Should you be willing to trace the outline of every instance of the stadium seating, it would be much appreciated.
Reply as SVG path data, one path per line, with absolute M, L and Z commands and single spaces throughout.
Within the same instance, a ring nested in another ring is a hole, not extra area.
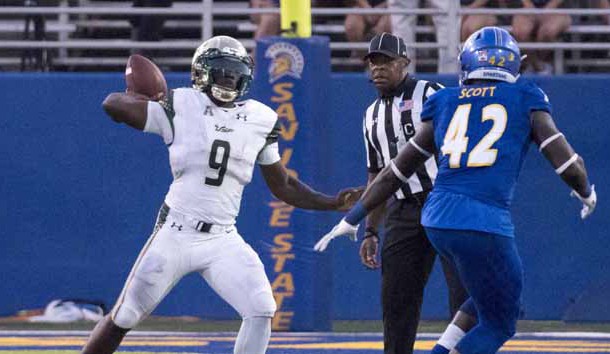
M 41 49 L 49 59 L 42 70 L 67 71 L 96 71 L 119 70 L 123 67 L 125 58 L 135 46 L 131 46 L 131 25 L 129 13 L 132 9 L 131 1 L 57 0 L 59 7 L 65 9 L 76 7 L 92 9 L 104 9 L 111 8 L 122 9 L 122 14 L 45 14 L 45 27 L 46 41 L 57 42 L 47 49 Z M 609 45 L 590 48 L 578 46 L 590 42 L 608 42 L 610 26 L 598 22 L 591 16 L 574 16 L 573 24 L 563 38 L 563 42 L 554 47 L 554 61 L 557 73 L 603 72 L 610 70 Z M 187 71 L 192 50 L 200 41 L 203 34 L 201 14 L 201 1 L 174 0 L 172 8 L 182 12 L 178 15 L 174 14 L 167 16 L 162 31 L 163 43 L 157 43 L 158 47 L 150 52 L 157 62 L 167 70 Z M 213 34 L 228 34 L 242 40 L 249 49 L 255 44 L 252 38 L 255 27 L 248 15 L 248 1 L 230 1 L 214 0 L 214 13 L 211 29 Z M 342 17 L 315 15 L 312 33 L 331 37 L 333 71 L 363 71 L 363 63 L 356 58 L 350 58 L 349 49 L 356 47 L 364 48 L 367 43 L 348 43 L 345 38 Z M 23 41 L 26 30 L 27 15 L 5 13 L 0 5 L 0 39 L 3 43 L 0 58 L 0 69 L 5 70 L 19 70 L 23 55 L 31 56 L 38 48 L 27 49 L 11 47 L 12 41 Z M 421 21 L 416 29 L 418 42 L 430 44 L 430 48 L 418 49 L 418 72 L 433 72 L 436 66 L 436 51 L 434 47 L 434 30 L 428 21 Z M 95 48 L 86 46 L 92 41 L 98 42 Z M 73 42 L 62 49 L 61 43 Z M 33 31 L 31 20 L 29 31 Z M 21 2 L 14 0 L 12 5 Z M 236 9 L 239 13 L 229 12 Z M 174 43 L 168 47 L 169 42 Z

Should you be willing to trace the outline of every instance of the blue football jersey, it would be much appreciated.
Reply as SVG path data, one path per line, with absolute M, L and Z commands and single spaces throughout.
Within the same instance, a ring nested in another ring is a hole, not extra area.
M 442 89 L 428 99 L 421 114 L 422 121 L 432 120 L 438 161 L 438 175 L 434 188 L 427 201 L 422 214 L 422 225 L 429 227 L 474 230 L 495 233 L 512 237 L 515 231 L 509 211 L 517 179 L 531 140 L 531 122 L 530 113 L 537 110 L 551 112 L 551 106 L 545 93 L 536 85 L 528 81 L 520 80 L 516 83 L 493 82 Z

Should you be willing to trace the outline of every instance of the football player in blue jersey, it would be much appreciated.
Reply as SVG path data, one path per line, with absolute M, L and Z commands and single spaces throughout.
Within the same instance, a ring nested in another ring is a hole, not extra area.
M 576 153 L 556 126 L 551 116 L 551 106 L 545 93 L 534 84 L 519 78 L 521 55 L 517 43 L 507 31 L 496 27 L 485 27 L 468 38 L 459 56 L 462 71 L 460 87 L 442 89 L 428 99 L 421 114 L 423 125 L 391 164 L 381 171 L 373 183 L 369 185 L 363 197 L 335 227 L 316 244 L 315 250 L 324 249 L 333 238 L 343 235 L 355 238 L 358 223 L 371 211 L 387 199 L 416 168 L 433 154 L 437 154 L 439 165 L 437 181 L 422 210 L 422 223 L 432 244 L 439 253 L 454 263 L 476 309 L 478 323 L 462 337 L 452 351 L 460 353 L 495 353 L 515 332 L 523 280 L 522 264 L 515 245 L 514 230 L 509 210 L 518 176 L 529 145 L 533 141 L 564 182 L 572 188 L 572 195 L 583 203 L 580 215 L 583 220 L 594 211 L 597 197 L 593 185 L 589 182 L 583 159 Z

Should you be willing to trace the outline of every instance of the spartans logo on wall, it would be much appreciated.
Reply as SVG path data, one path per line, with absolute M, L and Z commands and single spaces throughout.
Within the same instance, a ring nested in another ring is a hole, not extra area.
M 265 57 L 271 59 L 268 71 L 269 71 L 270 83 L 272 83 L 285 76 L 289 76 L 300 80 L 304 67 L 304 59 L 302 54 L 298 47 L 290 43 L 284 42 L 279 42 L 270 46 L 265 53 Z

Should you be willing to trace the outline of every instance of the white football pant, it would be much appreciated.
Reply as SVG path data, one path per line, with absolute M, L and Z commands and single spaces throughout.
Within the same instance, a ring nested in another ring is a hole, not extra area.
M 112 312 L 112 319 L 117 326 L 130 330 L 150 314 L 181 278 L 192 272 L 199 272 L 210 287 L 237 311 L 242 318 L 261 317 L 272 318 L 276 310 L 276 305 L 269 282 L 260 259 L 254 250 L 242 238 L 234 226 L 223 229 L 216 233 L 202 233 L 187 225 L 181 215 L 170 211 L 165 222 L 160 228 L 156 228 L 139 255 L 126 282 L 122 292 Z

